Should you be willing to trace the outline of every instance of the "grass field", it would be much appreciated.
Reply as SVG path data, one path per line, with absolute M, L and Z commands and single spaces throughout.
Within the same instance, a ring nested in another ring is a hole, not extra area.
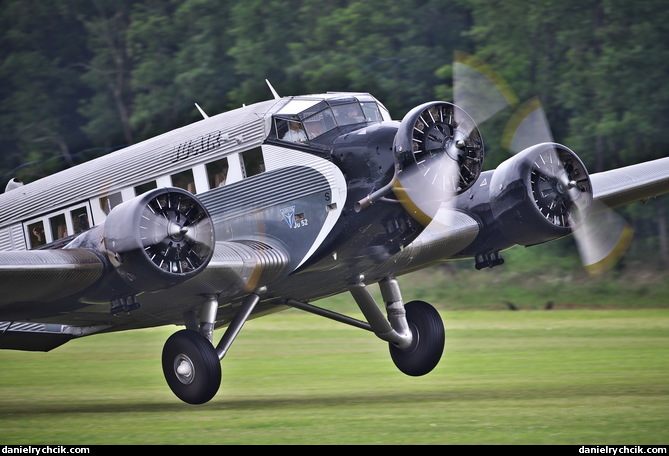
M 296 311 L 288 311 L 248 322 L 223 363 L 223 383 L 217 396 L 207 405 L 193 407 L 177 401 L 163 380 L 159 359 L 163 343 L 174 327 L 96 336 L 72 342 L 48 354 L 0 351 L 0 443 L 5 444 L 565 444 L 667 444 L 669 440 L 669 309 L 641 309 L 637 310 L 601 310 L 443 311 L 447 334 L 446 352 L 438 368 L 426 377 L 412 378 L 399 373 L 391 362 L 386 345 L 370 333 Z

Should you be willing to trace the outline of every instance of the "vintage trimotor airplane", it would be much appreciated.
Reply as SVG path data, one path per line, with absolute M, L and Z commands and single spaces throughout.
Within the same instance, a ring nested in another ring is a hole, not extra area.
M 221 384 L 221 362 L 246 320 L 293 307 L 373 332 L 389 345 L 391 357 L 401 371 L 415 377 L 432 371 L 443 354 L 445 336 L 440 314 L 429 304 L 419 301 L 405 303 L 396 277 L 451 259 L 473 258 L 478 269 L 502 264 L 500 252 L 515 245 L 531 246 L 572 234 L 592 236 L 578 244 L 594 249 L 585 261 L 590 268 L 603 264 L 624 242 L 626 229 L 614 230 L 609 209 L 669 192 L 669 158 L 590 175 L 574 151 L 551 141 L 530 141 L 520 133 L 508 141 L 520 150 L 494 170 L 483 171 L 484 149 L 477 123 L 460 104 L 435 101 L 416 106 L 399 121 L 393 121 L 383 104 L 367 93 L 331 93 L 280 98 L 273 89 L 273 99 L 208 117 L 192 124 L 25 185 L 11 183 L 0 199 L 0 348 L 48 351 L 74 338 L 95 334 L 166 325 L 185 326 L 166 341 L 161 359 L 166 380 L 175 395 L 189 404 L 209 402 Z M 366 322 L 313 304 L 316 300 L 349 291 L 361 310 Z M 380 288 L 385 314 L 368 287 L 376 283 Z M 606 228 L 606 235 L 592 235 L 591 221 Z M 531 109 L 516 126 L 541 114 L 541 109 Z M 213 329 L 227 327 L 219 342 L 214 344 Z M 461 59 L 462 69 L 486 73 Z

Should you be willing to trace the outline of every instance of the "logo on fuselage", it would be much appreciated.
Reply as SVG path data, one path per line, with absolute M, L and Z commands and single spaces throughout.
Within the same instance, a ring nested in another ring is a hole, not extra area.
M 293 228 L 295 219 L 295 206 L 289 206 L 291 207 L 287 207 L 280 210 L 284 220 L 288 225 L 291 228 Z

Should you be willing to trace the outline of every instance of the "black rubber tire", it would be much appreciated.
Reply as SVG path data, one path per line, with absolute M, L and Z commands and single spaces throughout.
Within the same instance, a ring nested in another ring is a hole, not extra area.
M 428 303 L 421 301 L 413 301 L 405 304 L 407 322 L 413 334 L 412 344 L 406 349 L 400 349 L 393 344 L 389 344 L 391 358 L 399 370 L 410 376 L 422 376 L 433 370 L 439 362 L 443 353 L 445 342 L 445 332 L 442 319 L 437 310 Z
M 214 397 L 220 387 L 221 379 L 221 370 L 220 361 L 215 349 L 209 340 L 196 331 L 186 329 L 173 334 L 165 343 L 162 355 L 162 367 L 167 382 L 173 392 L 178 398 L 187 403 L 196 405 L 206 403 Z M 184 358 L 191 364 L 191 375 L 187 377 L 180 375 L 176 372 L 176 365 Z

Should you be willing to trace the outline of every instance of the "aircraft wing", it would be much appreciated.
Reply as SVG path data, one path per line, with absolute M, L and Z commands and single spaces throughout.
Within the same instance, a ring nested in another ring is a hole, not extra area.
M 61 324 L 35 322 L 23 317 L 28 313 L 35 319 L 39 320 L 41 316 L 57 315 L 66 309 L 56 308 L 51 304 L 67 296 L 81 292 L 98 281 L 102 277 L 104 270 L 104 263 L 93 251 L 84 249 L 64 250 L 2 251 L 0 257 L 0 348 L 46 351 L 56 347 L 77 336 L 84 334 L 88 329 L 72 327 Z
M 669 157 L 660 159 L 603 172 L 593 174 L 590 176 L 593 188 L 593 198 L 612 208 L 623 206 L 634 202 L 648 199 L 669 192 Z
M 99 298 L 115 286 L 115 282 L 109 280 L 118 274 L 96 251 L 84 248 L 53 250 L 9 251 L 0 252 L 0 348 L 40 351 L 48 351 L 74 338 L 95 333 L 183 323 L 184 312 L 190 308 L 196 308 L 206 294 L 218 296 L 225 302 L 247 294 L 258 282 L 281 273 L 288 262 L 288 255 L 278 246 L 251 241 L 217 242 L 210 262 L 200 273 L 183 283 L 138 295 L 141 305 L 130 312 L 122 311 L 116 317 L 110 310 L 110 301 Z M 219 322 L 228 323 L 234 315 L 234 307 L 227 305 L 219 311 Z
M 56 250 L 0 251 L 0 309 L 3 314 L 7 314 L 9 308 L 17 303 L 26 302 L 38 302 L 53 301 L 66 296 L 76 294 L 93 284 L 103 275 L 104 265 L 100 257 L 91 250 L 84 249 Z

